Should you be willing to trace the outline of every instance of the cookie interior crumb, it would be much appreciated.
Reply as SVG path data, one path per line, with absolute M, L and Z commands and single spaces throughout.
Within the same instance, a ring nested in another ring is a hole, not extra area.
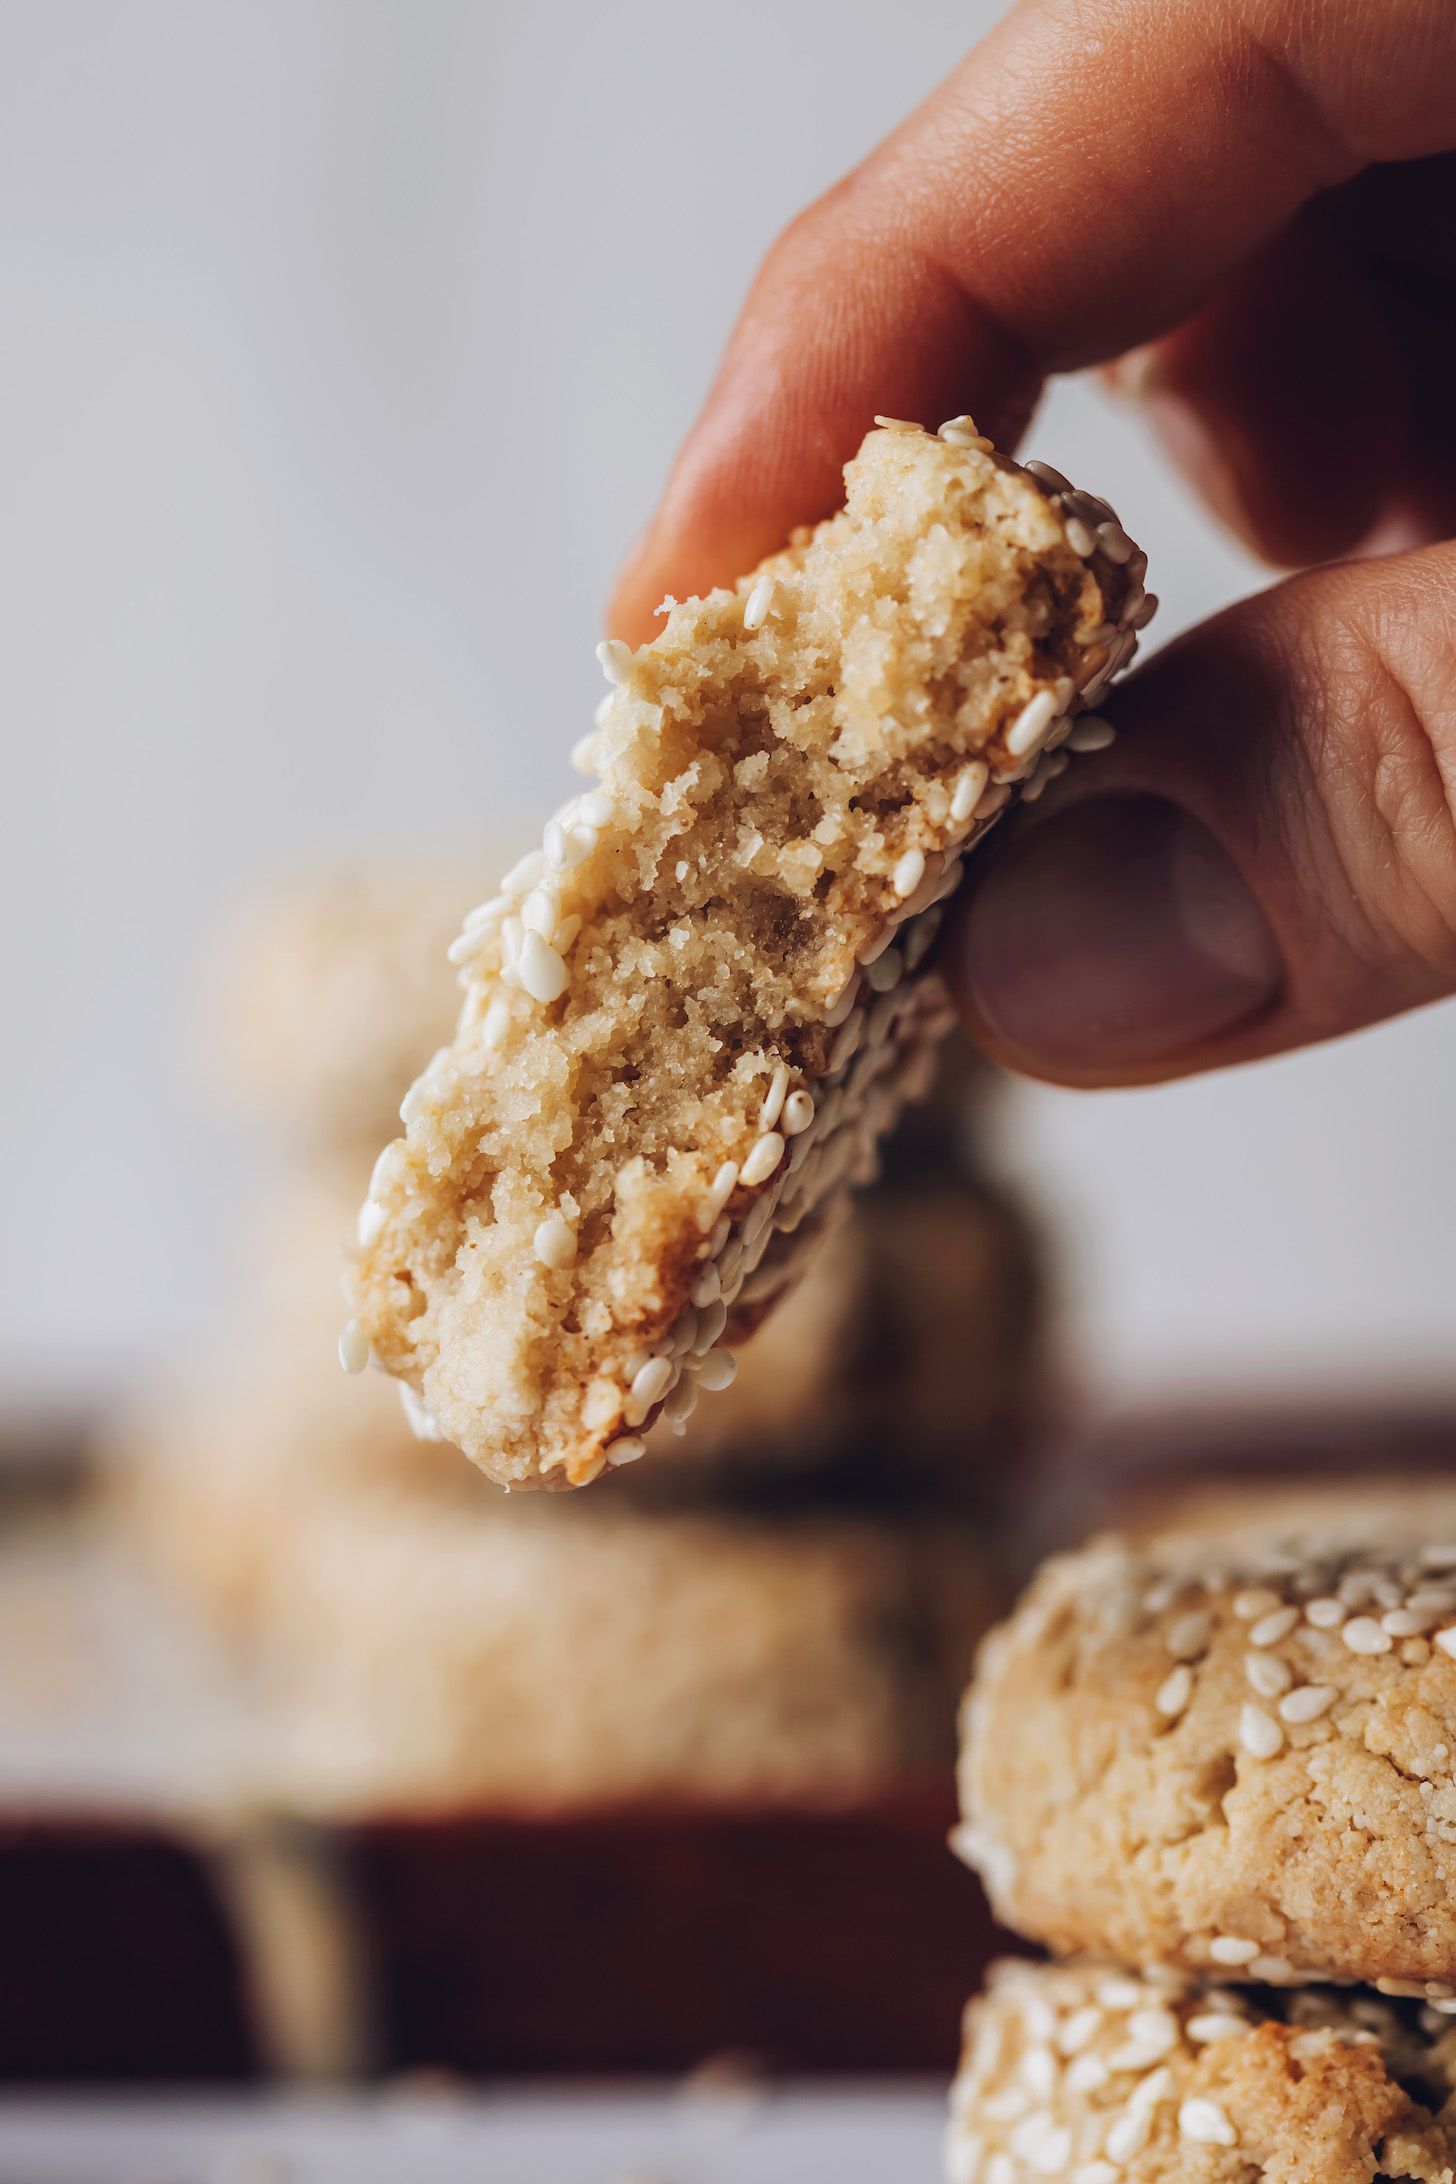
M 579 1485 L 624 1455 L 687 1369 L 701 1369 L 679 1404 L 733 1371 L 704 1353 L 752 1325 L 839 1216 L 847 1187 L 873 1174 L 875 1138 L 923 1083 L 949 1008 L 936 976 L 911 977 L 909 922 L 931 912 L 962 851 L 1073 728 L 1071 709 L 1131 655 L 1144 564 L 1102 503 L 1071 513 L 1035 478 L 964 433 L 873 432 L 847 470 L 848 506 L 736 587 L 668 608 L 663 635 L 637 652 L 602 648 L 618 686 L 587 753 L 602 786 L 571 802 L 456 944 L 468 993 L 455 1043 L 439 1052 L 404 1104 L 408 1132 L 382 1155 L 363 1214 L 351 1289 L 361 1332 L 350 1343 L 409 1385 L 423 1430 L 443 1434 L 503 1484 Z M 690 1304 L 714 1253 L 741 1246 L 718 1296 Z

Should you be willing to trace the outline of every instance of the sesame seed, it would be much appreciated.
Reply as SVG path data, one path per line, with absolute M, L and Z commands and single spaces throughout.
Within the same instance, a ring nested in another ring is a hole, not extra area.
M 551 943 L 560 920 L 560 902 L 553 890 L 543 886 L 533 889 L 521 905 L 520 917 L 523 929 L 536 932 L 547 943 Z
M 730 1351 L 715 1350 L 706 1357 L 696 1373 L 697 1386 L 708 1392 L 721 1392 L 731 1385 L 737 1374 L 737 1360 Z
M 546 876 L 548 868 L 546 856 L 541 850 L 534 850 L 522 857 L 500 880 L 500 891 L 514 900 L 526 893 Z
M 1090 753 L 1106 748 L 1115 741 L 1116 731 L 1111 724 L 1095 714 L 1087 714 L 1077 719 L 1066 739 L 1067 748 L 1074 753 Z
M 865 1018 L 863 1010 L 856 1010 L 840 1028 L 827 1061 L 826 1074 L 831 1076 L 844 1067 L 856 1051 L 863 1031 Z
M 549 865 L 556 871 L 576 869 L 596 848 L 598 838 L 595 828 L 584 825 L 565 827 L 557 820 L 548 821 L 543 833 L 543 849 Z
M 746 631 L 755 632 L 762 627 L 772 610 L 776 589 L 776 578 L 769 573 L 759 578 L 748 595 L 744 610 L 743 623 Z
M 1128 561 L 1135 550 L 1133 543 L 1116 520 L 1101 522 L 1097 527 L 1097 542 L 1105 556 L 1115 564 L 1122 565 Z
M 671 1331 L 671 1354 L 675 1357 L 681 1356 L 689 1350 L 696 1337 L 698 1325 L 697 1311 L 690 1305 L 680 1314 Z
M 706 1356 L 727 1326 L 727 1305 L 719 1298 L 700 1310 L 697 1330 L 692 1347 L 692 1355 Z
M 1026 462 L 1023 468 L 1051 494 L 1063 493 L 1071 490 L 1070 481 L 1052 466 L 1035 459 Z
M 1166 2054 L 1179 2040 L 1179 2027 L 1177 2019 L 1167 2010 L 1155 2007 L 1136 2010 L 1128 2020 L 1128 2031 L 1132 2039 L 1156 2057 Z
M 1278 1721 L 1252 1703 L 1245 1703 L 1241 1709 L 1239 1720 L 1239 1740 L 1242 1747 L 1252 1758 L 1265 1761 L 1275 1756 L 1285 1743 L 1284 1730 Z
M 1025 705 L 1005 734 L 1004 741 L 1008 754 L 1015 759 L 1024 759 L 1040 748 L 1057 715 L 1056 694 L 1051 690 L 1041 690 Z
M 1124 2012 L 1137 2007 L 1143 1999 L 1143 1987 L 1135 1980 L 1113 1974 L 1098 1980 L 1094 1990 L 1097 2001 L 1104 2008 L 1111 2011 Z
M 552 1003 L 564 992 L 568 983 L 568 973 L 562 957 L 536 931 L 525 931 L 516 968 L 522 986 L 532 999 L 543 1005 Z
M 797 1137 L 810 1127 L 815 1118 L 815 1106 L 811 1094 L 801 1089 L 790 1094 L 784 1104 L 782 1123 L 784 1135 Z
M 357 1319 L 351 1319 L 342 1330 L 338 1342 L 338 1353 L 340 1364 L 345 1373 L 352 1376 L 362 1373 L 370 1362 L 371 1349 L 368 1338 Z
M 789 1071 L 787 1065 L 781 1062 L 775 1067 L 768 1092 L 762 1104 L 759 1119 L 760 1129 L 770 1131 L 778 1121 L 784 1105 L 789 1081 Z
M 745 1187 L 754 1187 L 768 1180 L 781 1160 L 785 1145 L 784 1137 L 777 1131 L 769 1130 L 758 1138 L 742 1165 L 739 1179 Z M 842 1031 L 840 1040 L 846 1035 Z
M 718 1301 L 722 1293 L 722 1281 L 720 1269 L 716 1264 L 711 1264 L 690 1291 L 692 1304 L 700 1309 Z
M 588 733 L 576 741 L 569 755 L 569 763 L 574 771 L 587 776 L 595 776 L 598 772 L 596 742 L 595 733 Z M 609 697 L 598 710 L 599 717 L 604 708 L 609 710 L 611 701 Z M 604 720 L 599 718 L 598 725 L 605 725 Z
M 1232 1612 L 1239 1620 L 1253 1622 L 1260 1620 L 1283 1605 L 1280 1595 L 1265 1587 L 1256 1587 L 1243 1590 L 1236 1594 L 1231 1603 Z
M 553 1271 L 564 1271 L 574 1264 L 577 1254 L 577 1239 L 575 1231 L 560 1212 L 556 1211 L 548 1215 L 535 1229 L 533 1240 L 534 1253 L 540 1263 Z
M 933 908 L 916 919 L 905 931 L 902 948 L 906 974 L 913 973 L 938 934 L 943 914 L 939 908 Z
M 1128 617 L 1131 627 L 1140 631 L 1148 625 L 1157 613 L 1160 603 L 1158 595 L 1149 592 L 1137 610 Z
M 1117 2117 L 1107 2132 L 1105 2150 L 1109 2159 L 1118 2164 L 1125 2164 L 1135 2158 L 1146 2143 L 1151 2131 L 1152 2111 L 1145 2108 L 1126 2110 Z
M 468 913 L 463 921 L 463 932 L 470 933 L 478 931 L 485 926 L 496 921 L 510 909 L 514 898 L 507 894 L 501 893 L 478 905 Z
M 1456 1659 L 1456 1627 L 1438 1632 L 1433 1639 L 1433 1644 L 1450 1658 Z
M 989 781 L 989 768 L 984 761 L 978 760 L 966 766 L 957 777 L 951 798 L 950 815 L 953 823 L 960 824 L 970 819 Z
M 633 659 L 632 649 L 620 639 L 606 639 L 595 647 L 596 656 L 609 683 L 619 686 L 626 681 L 631 672 Z
M 1344 1605 L 1336 1598 L 1329 1596 L 1322 1596 L 1308 1601 L 1304 1610 L 1306 1620 L 1312 1627 L 1322 1630 L 1337 1629 L 1344 1623 L 1346 1612 Z
M 1189 1703 L 1193 1687 L 1192 1672 L 1186 1664 L 1181 1664 L 1171 1672 L 1157 1691 L 1154 1702 L 1157 1712 L 1171 1719 L 1181 1715 Z
M 644 1413 L 665 1395 L 673 1380 L 673 1366 L 667 1357 L 655 1357 L 648 1360 L 633 1377 L 629 1391 L 631 1404 Z
M 1279 1712 L 1282 1719 L 1289 1724 L 1304 1724 L 1319 1718 L 1329 1709 L 1336 1696 L 1334 1687 L 1318 1685 L 1302 1685 L 1291 1691 L 1280 1701 Z
M 366 1199 L 359 1209 L 356 1227 L 357 1242 L 361 1248 L 367 1249 L 375 1242 L 385 1226 L 388 1218 L 386 1208 L 373 1199 Z
M 1456 1569 L 1456 1545 L 1433 1543 L 1422 1548 L 1419 1553 L 1419 1565 L 1425 1570 L 1443 1570 Z
M 892 991 L 899 982 L 903 973 L 904 959 L 897 950 L 891 950 L 878 956 L 867 972 L 867 981 L 872 991 L 880 996 Z
M 503 996 L 497 995 L 489 1004 L 482 1023 L 481 1032 L 482 1043 L 489 1050 L 498 1049 L 503 1043 L 509 1029 L 510 1017 L 509 1006 Z
M 850 1014 L 858 988 L 860 975 L 857 965 L 851 972 L 848 981 L 825 1014 L 824 1021 L 828 1028 L 836 1028 L 844 1023 Z
M 1056 2058 L 1045 2044 L 1036 2044 L 1025 2049 L 1020 2060 L 1018 2076 L 1033 2097 L 1045 2103 L 1055 2096 L 1059 2074 Z
M 1075 2094 L 1087 2094 L 1101 2090 L 1107 2084 L 1110 2073 L 1104 2061 L 1098 2055 L 1085 2053 L 1075 2058 L 1068 2069 L 1065 2082 L 1069 2091 Z
M 1289 1665 L 1279 1656 L 1266 1653 L 1252 1653 L 1245 1656 L 1244 1667 L 1247 1681 L 1259 1697 L 1275 1700 L 1289 1689 L 1293 1679 Z
M 1372 1616 L 1356 1616 L 1344 1625 L 1341 1635 L 1346 1646 L 1354 1653 L 1367 1656 L 1381 1655 L 1391 1651 L 1393 1642 L 1390 1636 Z
M 611 825 L 618 816 L 616 803 L 602 790 L 593 790 L 580 798 L 578 808 L 580 820 L 587 826 L 594 829 L 602 829 Z
M 1206 1650 L 1211 1631 L 1211 1617 L 1206 1610 L 1196 1609 L 1178 1618 L 1166 1632 L 1164 1642 L 1167 1650 L 1175 1659 L 1188 1660 L 1195 1658 Z
M 706 1219 L 700 1214 L 699 1219 L 701 1228 L 710 1228 L 718 1218 L 739 1179 L 738 1163 L 726 1160 L 718 1169 L 709 1188 Z
M 1218 1936 L 1211 1941 L 1209 1949 L 1210 1958 L 1217 1963 L 1230 1966 L 1242 1966 L 1248 1964 L 1260 1953 L 1259 1944 L 1255 1941 L 1229 1936 Z
M 904 853 L 895 865 L 891 880 L 892 887 L 896 895 L 903 899 L 910 897 L 919 885 L 924 875 L 926 862 L 923 850 L 912 848 Z
M 1079 558 L 1089 559 L 1096 550 L 1097 542 L 1095 535 L 1081 519 L 1074 516 L 1065 523 L 1065 535 L 1067 543 Z
M 1183 2028 L 1189 2039 L 1201 2045 L 1207 2045 L 1221 2039 L 1240 2036 L 1251 2030 L 1248 2020 L 1232 2012 L 1217 2011 L 1203 2013 L 1189 2019 Z
M 1424 1634 L 1440 1620 L 1440 1614 L 1447 1611 L 1424 1611 L 1407 1607 L 1388 1611 L 1381 1619 L 1382 1628 L 1393 1638 L 1408 1638 Z
M 881 429 L 897 432 L 920 432 L 924 429 L 918 422 L 887 416 L 876 415 L 873 420 L 874 424 Z
M 1272 1646 L 1287 1636 L 1299 1620 L 1299 1612 L 1296 1606 L 1286 1606 L 1264 1616 L 1252 1626 L 1248 1634 L 1251 1645 L 1261 1648 Z
M 765 1233 L 775 1210 L 778 1192 L 771 1189 L 759 1197 L 742 1223 L 741 1240 L 745 1253 L 751 1252 L 754 1246 Z
M 1178 2112 L 1179 2135 L 1195 2143 L 1234 2147 L 1237 2143 L 1237 2135 L 1223 2108 L 1209 2098 L 1195 2097 L 1183 2101 Z
M 1060 2024 L 1056 2034 L 1056 2045 L 1064 2056 L 1070 2057 L 1080 2054 L 1096 2036 L 1104 2022 L 1104 2013 L 1096 2004 L 1089 2004 L 1074 2012 Z
M 610 1443 L 605 1450 L 605 1460 L 608 1465 L 618 1468 L 636 1461 L 646 1452 L 646 1440 L 637 1436 L 622 1436 Z
M 696 1406 L 699 1393 L 697 1376 L 686 1372 L 664 1401 L 663 1414 L 674 1428 L 682 1427 Z

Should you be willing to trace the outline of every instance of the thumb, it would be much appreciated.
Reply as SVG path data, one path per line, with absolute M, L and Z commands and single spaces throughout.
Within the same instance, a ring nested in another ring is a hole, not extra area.
M 1154 1082 L 1285 1051 L 1374 1022 L 1456 991 L 1456 545 L 1296 576 L 1185 635 L 1132 680 L 1107 709 L 1119 736 L 1107 753 L 1070 771 L 971 868 L 941 959 L 975 1037 L 1012 1069 L 1074 1085 Z

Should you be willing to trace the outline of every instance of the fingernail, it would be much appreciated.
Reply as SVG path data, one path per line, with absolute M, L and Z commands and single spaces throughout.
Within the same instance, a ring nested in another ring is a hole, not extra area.
M 1084 1070 L 1136 1068 L 1174 1057 L 1269 1006 L 1282 988 L 1282 966 L 1271 929 L 1238 872 L 1208 830 L 1176 805 L 1148 794 L 1087 801 L 1035 826 L 992 867 L 973 899 L 962 934 L 959 973 L 979 1014 L 1010 1050 L 1032 1066 Z

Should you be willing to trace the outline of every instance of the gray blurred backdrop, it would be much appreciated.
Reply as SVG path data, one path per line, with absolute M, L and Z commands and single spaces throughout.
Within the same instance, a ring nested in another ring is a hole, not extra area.
M 567 791 L 566 752 L 602 690 L 592 652 L 608 582 L 696 408 L 753 267 L 779 226 L 903 116 L 1001 10 L 983 0 L 911 0 L 888 16 L 858 0 L 510 7 L 458 0 L 12 0 L 0 12 L 0 652 L 4 728 L 5 1214 L 0 1402 L 11 1409 L 93 1400 L 200 1330 L 217 1307 L 251 1156 L 205 1115 L 188 1056 L 209 937 L 227 905 L 267 876 L 350 851 L 454 846 L 535 821 Z M 1006 1108 L 1003 1151 L 1060 1236 L 1073 1353 L 1094 1399 L 1138 1400 L 1173 1389 L 1455 1388 L 1456 1134 L 1451 1125 L 1456 1015 L 1446 1006 L 1326 1050 L 1169 1090 L 1087 1096 L 1021 1087 Z M 1267 577 L 1196 511 L 1123 415 L 1082 382 L 1053 390 L 1028 445 L 1113 500 L 1152 554 L 1162 639 Z

